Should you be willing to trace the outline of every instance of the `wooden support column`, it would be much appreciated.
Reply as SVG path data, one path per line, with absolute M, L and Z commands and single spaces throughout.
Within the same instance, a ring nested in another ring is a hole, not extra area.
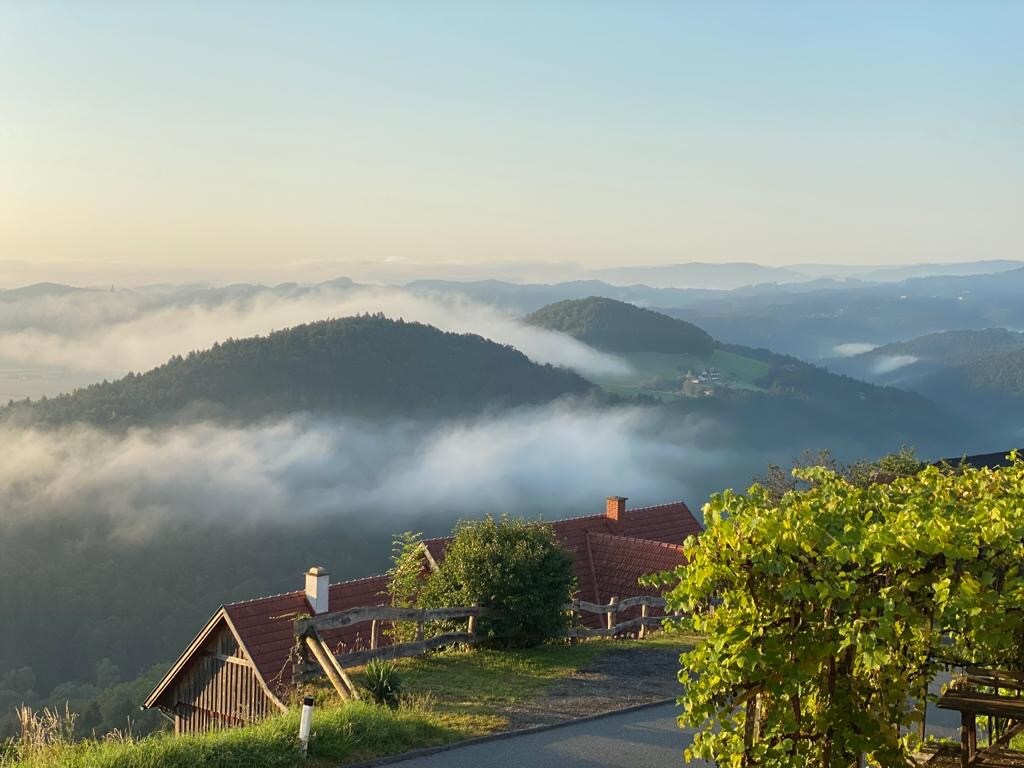
M 975 713 L 971 711 L 970 716 L 969 743 L 969 758 L 972 763 L 977 754 L 977 717 Z
M 960 762 L 961 768 L 968 768 L 971 760 L 970 749 L 970 741 L 969 732 L 972 718 L 968 712 L 961 712 L 961 749 Z

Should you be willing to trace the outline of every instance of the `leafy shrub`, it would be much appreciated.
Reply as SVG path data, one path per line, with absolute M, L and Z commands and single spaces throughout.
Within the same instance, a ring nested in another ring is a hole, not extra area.
M 401 680 L 394 662 L 378 659 L 370 662 L 366 665 L 361 683 L 376 703 L 394 709 L 398 707 L 401 690 Z
M 559 544 L 550 526 L 504 517 L 497 519 L 489 515 L 485 520 L 460 522 L 437 570 L 426 579 L 418 598 L 421 608 L 477 605 L 495 610 L 494 617 L 481 617 L 477 631 L 492 644 L 523 647 L 538 644 L 561 633 L 568 621 L 562 606 L 570 599 L 574 586 L 570 556 Z
M 689 627 L 705 638 L 682 658 L 688 677 L 680 723 L 697 729 L 689 755 L 715 764 L 756 768 L 848 768 L 863 753 L 869 766 L 906 766 L 916 738 L 908 734 L 923 712 L 922 698 L 942 662 L 1020 669 L 1024 661 L 1024 462 L 1014 456 L 1012 465 L 998 470 L 928 468 L 883 484 L 858 484 L 822 466 L 795 471 L 804 488 L 776 497 L 756 484 L 744 497 L 729 491 L 715 495 L 704 508 L 706 531 L 687 543 L 687 563 L 654 579 L 667 588 L 668 607 L 690 615 Z M 911 456 L 893 458 L 883 469 L 913 468 Z

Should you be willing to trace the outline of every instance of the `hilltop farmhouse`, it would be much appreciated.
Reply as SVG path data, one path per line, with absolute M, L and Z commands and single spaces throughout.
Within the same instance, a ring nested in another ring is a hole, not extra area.
M 162 710 L 174 719 L 176 733 L 190 733 L 251 723 L 285 708 L 300 661 L 292 624 L 298 617 L 389 604 L 387 574 L 330 584 L 328 571 L 315 567 L 305 574 L 305 587 L 292 592 L 224 605 L 218 609 L 148 697 L 144 706 Z M 702 528 L 683 501 L 626 510 L 626 497 L 608 497 L 604 513 L 553 522 L 555 534 L 572 556 L 580 599 L 600 603 L 614 598 L 656 593 L 637 584 L 643 574 L 674 568 L 683 562 L 682 541 Z M 366 626 L 344 628 L 324 633 L 324 640 L 336 654 L 370 647 Z M 443 560 L 449 537 L 425 541 L 424 557 L 435 562 Z

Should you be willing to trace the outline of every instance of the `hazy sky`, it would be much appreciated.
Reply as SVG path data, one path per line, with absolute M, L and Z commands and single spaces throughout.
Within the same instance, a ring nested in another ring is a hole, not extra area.
M 496 261 L 571 261 L 594 266 L 694 260 L 717 261 L 884 263 L 1022 257 L 1024 248 L 1024 2 L 621 2 L 364 2 L 0 2 L 0 258 L 34 264 L 72 260 L 158 269 L 262 268 L 325 260 Z

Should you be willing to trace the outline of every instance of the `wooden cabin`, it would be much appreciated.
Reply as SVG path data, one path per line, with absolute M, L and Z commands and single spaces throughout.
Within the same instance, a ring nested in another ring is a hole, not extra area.
M 284 711 L 286 707 L 263 680 L 232 626 L 225 608 L 221 608 L 188 647 L 144 704 L 148 708 L 156 707 L 173 717 L 176 734 L 203 732 L 257 722 L 275 712 Z
M 193 733 L 252 723 L 286 708 L 305 659 L 294 635 L 293 623 L 299 617 L 389 604 L 387 575 L 330 584 L 328 571 L 316 567 L 305 574 L 305 589 L 222 606 L 186 649 L 144 703 L 146 708 L 158 708 L 174 718 L 176 733 Z M 550 523 L 557 537 L 571 554 L 581 599 L 604 604 L 611 599 L 657 593 L 638 584 L 637 579 L 644 574 L 673 568 L 683 562 L 682 543 L 688 536 L 701 532 L 701 526 L 683 502 L 626 510 L 624 497 L 608 497 L 604 513 Z M 322 639 L 336 655 L 370 648 L 370 627 L 358 625 L 323 632 Z M 425 541 L 427 558 L 440 563 L 450 538 Z M 598 626 L 603 617 L 592 614 L 586 622 Z

